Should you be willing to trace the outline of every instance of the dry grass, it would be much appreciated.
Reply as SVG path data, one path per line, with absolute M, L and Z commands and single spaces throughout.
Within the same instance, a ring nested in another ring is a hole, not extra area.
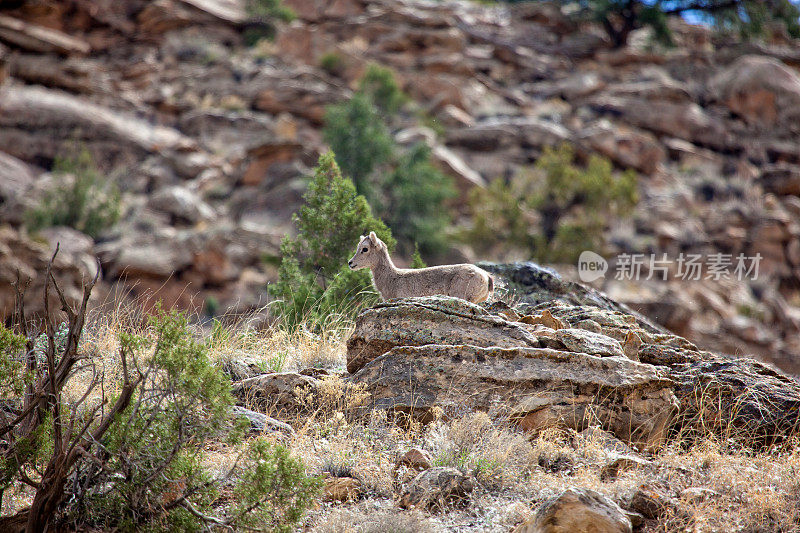
M 219 325 L 212 329 L 209 339 L 209 354 L 211 359 L 223 363 L 237 359 L 255 363 L 265 372 L 297 371 L 308 368 L 344 369 L 346 361 L 345 341 L 352 331 L 352 323 L 345 320 L 333 322 L 321 332 L 313 328 L 301 327 L 293 331 L 274 325 L 267 329 L 258 330 L 247 326 L 245 321 L 226 326 Z
M 693 531 L 800 531 L 800 443 L 792 442 L 770 451 L 758 453 L 711 438 L 688 444 L 677 442 L 651 455 L 629 451 L 645 460 L 622 468 L 611 480 L 600 474 L 615 454 L 627 452 L 610 446 L 600 431 L 581 438 L 573 431 L 551 429 L 534 436 L 524 434 L 507 421 L 491 418 L 485 413 L 466 412 L 452 418 L 440 418 L 426 426 L 399 427 L 380 411 L 358 418 L 350 415 L 369 398 L 362 388 L 350 386 L 338 374 L 326 377 L 305 417 L 285 420 L 294 426 L 295 434 L 281 439 L 305 464 L 311 474 L 349 475 L 360 480 L 365 491 L 358 501 L 343 503 L 322 502 L 305 517 L 304 528 L 318 532 L 508 531 L 533 513 L 539 503 L 570 486 L 594 489 L 624 506 L 641 485 L 655 488 L 674 504 L 658 520 L 647 520 L 642 532 Z M 197 332 L 209 340 L 211 357 L 221 364 L 236 359 L 257 362 L 264 372 L 298 370 L 312 366 L 341 370 L 345 363 L 345 341 L 353 326 L 345 322 L 320 332 L 303 328 L 290 332 L 277 327 L 261 331 L 246 327 L 242 322 L 214 332 L 207 328 Z M 474 476 L 477 482 L 468 507 L 437 513 L 400 510 L 396 503 L 401 488 L 415 473 L 396 466 L 398 458 L 413 446 L 428 451 L 435 466 L 451 466 Z M 87 329 L 81 349 L 96 356 L 98 368 L 112 377 L 116 371 L 119 332 L 135 330 L 148 335 L 142 317 L 122 310 L 93 318 Z M 209 442 L 208 465 L 223 471 L 235 455 L 235 451 Z M 26 503 L 25 491 L 10 491 L 5 494 L 2 512 L 6 514 Z M 77 375 L 70 391 L 78 392 L 87 378 Z

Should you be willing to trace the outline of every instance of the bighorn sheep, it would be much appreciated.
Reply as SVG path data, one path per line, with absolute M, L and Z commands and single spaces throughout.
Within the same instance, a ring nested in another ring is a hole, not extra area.
M 471 264 L 444 265 L 417 269 L 397 269 L 390 258 L 386 244 L 379 239 L 373 231 L 368 236 L 360 238 L 356 253 L 348 263 L 349 267 L 354 270 L 365 268 L 371 268 L 374 285 L 384 300 L 403 297 L 439 295 L 455 296 L 473 302 L 481 302 L 487 300 L 494 288 L 493 278 L 485 271 Z

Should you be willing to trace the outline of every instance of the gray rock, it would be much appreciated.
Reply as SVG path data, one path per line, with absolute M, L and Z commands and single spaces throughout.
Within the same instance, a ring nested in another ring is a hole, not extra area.
M 707 93 L 711 100 L 723 102 L 733 111 L 742 116 L 749 122 L 769 125 L 778 122 L 786 123 L 797 120 L 800 106 L 800 76 L 792 69 L 777 59 L 758 55 L 747 55 L 739 58 L 729 66 L 721 70 L 708 82 Z
M 512 348 L 459 345 L 398 346 L 363 366 L 349 381 L 363 385 L 371 395 L 371 403 L 365 409 L 385 409 L 406 414 L 424 421 L 430 419 L 434 406 L 451 413 L 472 410 L 494 412 L 516 421 L 520 428 L 534 432 L 553 426 L 583 429 L 590 417 L 596 417 L 616 436 L 624 441 L 637 442 L 645 446 L 657 446 L 664 441 L 666 428 L 671 424 L 678 405 L 671 391 L 673 385 L 663 370 L 619 357 L 600 357 L 545 348 L 518 347 Z
M 469 476 L 462 474 L 459 470 L 449 467 L 432 467 L 420 473 L 402 488 L 400 499 L 400 506 L 404 508 L 414 508 L 441 509 L 449 505 L 465 502 L 475 486 L 474 480 Z
M 615 301 L 596 289 L 562 279 L 554 270 L 529 262 L 508 263 L 502 264 L 486 262 L 478 262 L 477 266 L 500 277 L 514 296 L 519 297 L 522 304 L 527 304 L 518 307 L 523 314 L 538 314 L 543 309 L 548 309 L 555 315 L 565 319 L 568 323 L 573 324 L 585 319 L 593 319 L 596 310 L 608 310 L 616 313 L 603 313 L 604 321 L 613 320 L 621 325 L 630 326 L 632 320 L 645 330 L 654 333 L 669 333 L 665 329 L 620 303 Z M 565 304 L 563 308 L 553 308 L 554 301 Z
M 213 208 L 206 203 L 195 193 L 181 186 L 171 186 L 160 190 L 151 197 L 149 205 L 152 209 L 169 214 L 175 222 L 193 224 L 205 220 L 212 220 L 215 216 L 215 212 Z
M 366 364 L 396 346 L 419 346 L 429 344 L 467 344 L 477 346 L 497 346 L 504 347 L 527 346 L 536 347 L 540 346 L 538 339 L 525 325 L 512 322 L 490 313 L 480 306 L 457 298 L 436 296 L 438 297 L 411 298 L 385 302 L 364 311 L 358 316 L 355 329 L 347 344 L 347 370 L 353 374 Z
M 566 328 L 553 331 L 553 336 L 566 346 L 567 350 L 576 352 L 602 356 L 614 356 L 623 357 L 625 356 L 619 341 L 601 334 L 575 328 Z
M 602 481 L 612 481 L 616 479 L 621 472 L 628 470 L 639 468 L 646 468 L 652 466 L 653 462 L 633 454 L 622 454 L 610 453 L 607 457 L 605 462 L 601 468 L 600 477 Z
M 625 508 L 631 511 L 640 514 L 646 519 L 658 519 L 667 514 L 677 514 L 679 511 L 678 503 L 672 498 L 661 490 L 655 487 L 643 484 L 636 489 Z
M 305 393 L 313 393 L 319 385 L 319 380 L 312 377 L 293 372 L 284 372 L 282 373 L 270 373 L 246 379 L 233 385 L 233 392 L 235 397 L 244 402 L 255 402 L 255 404 L 278 413 L 299 411 L 308 407 L 298 394 Z
M 293 428 L 288 424 L 270 417 L 264 414 L 239 406 L 231 406 L 231 412 L 234 416 L 248 419 L 250 423 L 250 430 L 254 433 L 261 433 L 265 431 L 281 432 L 288 434 L 294 434 Z

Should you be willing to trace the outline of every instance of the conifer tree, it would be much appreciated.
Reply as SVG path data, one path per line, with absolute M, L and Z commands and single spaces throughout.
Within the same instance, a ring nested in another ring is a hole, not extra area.
M 367 270 L 351 271 L 346 264 L 361 236 L 373 231 L 392 249 L 395 243 L 390 231 L 382 221 L 374 217 L 366 199 L 357 193 L 352 181 L 343 176 L 332 151 L 320 157 L 314 176 L 304 197 L 305 203 L 293 217 L 297 232 L 296 238 L 285 237 L 281 247 L 282 258 L 279 270 L 279 281 L 269 287 L 270 294 L 277 299 L 277 312 L 289 326 L 295 326 L 307 319 L 318 323 L 334 313 L 353 313 L 376 298 Z

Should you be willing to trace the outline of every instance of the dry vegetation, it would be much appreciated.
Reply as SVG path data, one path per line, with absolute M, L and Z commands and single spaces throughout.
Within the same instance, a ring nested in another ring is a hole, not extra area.
M 290 422 L 296 431 L 292 435 L 266 434 L 268 439 L 285 444 L 294 456 L 302 460 L 310 474 L 359 479 L 363 489 L 360 498 L 345 503 L 320 500 L 303 519 L 304 530 L 323 532 L 351 532 L 508 531 L 534 513 L 537 504 L 570 486 L 590 488 L 610 497 L 625 509 L 641 486 L 664 497 L 652 518 L 641 524 L 639 531 L 797 531 L 800 527 L 800 443 L 793 441 L 760 453 L 709 437 L 692 441 L 680 436 L 655 454 L 633 450 L 601 431 L 574 432 L 553 429 L 535 436 L 524 434 L 506 422 L 479 412 L 439 414 L 435 421 L 425 426 L 413 423 L 402 427 L 377 410 L 359 418 L 350 415 L 367 399 L 364 391 L 348 386 L 341 376 L 345 365 L 345 342 L 353 326 L 345 320 L 334 320 L 323 330 L 301 327 L 290 332 L 278 326 L 265 330 L 248 329 L 245 321 L 229 326 L 197 327 L 197 335 L 207 338 L 211 358 L 223 368 L 235 360 L 257 365 L 264 372 L 294 371 L 314 367 L 332 370 L 317 398 L 301 416 L 287 417 L 285 413 L 267 413 Z M 413 447 L 428 452 L 433 466 L 452 466 L 475 477 L 476 487 L 467 506 L 436 511 L 402 510 L 396 505 L 399 490 L 416 472 L 396 463 L 401 455 Z M 118 374 L 119 333 L 127 330 L 147 334 L 142 316 L 119 307 L 112 312 L 94 315 L 88 322 L 80 349 L 85 353 L 102 354 L 100 371 L 110 375 Z M 207 443 L 206 465 L 222 474 L 235 460 L 237 451 L 222 443 Z M 30 503 L 31 492 L 18 487 L 6 492 L 1 512 L 6 516 Z M 65 392 L 66 397 L 82 393 L 90 376 L 77 375 Z M 216 505 L 225 506 L 230 496 L 223 491 Z
M 596 432 L 583 435 L 554 429 L 531 438 L 506 422 L 491 419 L 484 413 L 462 413 L 440 418 L 426 426 L 399 427 L 380 411 L 361 419 L 346 415 L 365 400 L 364 391 L 349 389 L 337 374 L 326 379 L 322 394 L 311 413 L 290 421 L 298 432 L 284 441 L 312 473 L 359 478 L 365 489 L 359 500 L 343 503 L 323 501 L 307 515 L 304 526 L 318 532 L 398 532 L 462 530 L 467 531 L 507 531 L 533 513 L 538 503 L 570 486 L 592 488 L 625 506 L 641 486 L 651 487 L 664 496 L 666 504 L 658 518 L 645 521 L 642 531 L 791 531 L 800 529 L 800 443 L 794 441 L 763 453 L 709 438 L 691 441 L 680 435 L 667 447 L 651 454 L 629 449 L 620 442 L 607 443 L 607 434 Z M 279 328 L 236 335 L 214 345 L 213 353 L 221 363 L 234 357 L 257 361 L 265 369 L 291 371 L 317 366 L 344 373 L 347 338 L 351 328 L 346 320 L 333 320 L 322 332 L 303 327 L 291 333 Z M 431 513 L 397 508 L 396 501 L 399 489 L 415 472 L 396 464 L 403 452 L 415 447 L 430 453 L 433 466 L 451 466 L 475 476 L 478 484 L 467 507 Z M 641 457 L 641 463 L 624 462 L 617 476 L 610 480 L 604 470 L 621 454 Z

